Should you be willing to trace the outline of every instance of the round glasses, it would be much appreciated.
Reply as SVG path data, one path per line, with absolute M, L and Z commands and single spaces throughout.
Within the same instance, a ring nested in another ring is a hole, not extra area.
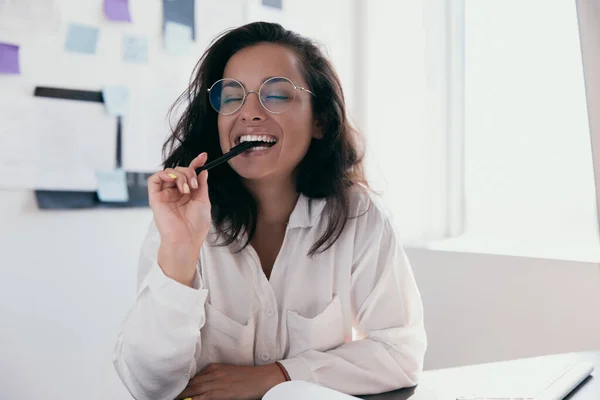
M 226 115 L 232 114 L 239 110 L 243 105 L 248 94 L 255 93 L 258 95 L 261 105 L 269 112 L 275 114 L 279 114 L 288 110 L 292 105 L 296 97 L 297 90 L 308 92 L 314 96 L 314 93 L 307 89 L 295 85 L 290 79 L 283 77 L 271 77 L 264 82 L 260 87 L 258 91 L 252 90 L 247 91 L 241 83 L 235 79 L 227 78 L 221 79 L 214 83 L 208 91 L 211 105 L 219 114 Z

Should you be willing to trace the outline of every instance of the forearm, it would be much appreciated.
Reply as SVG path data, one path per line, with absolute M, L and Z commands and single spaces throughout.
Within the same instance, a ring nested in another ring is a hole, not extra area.
M 189 287 L 193 287 L 193 284 L 196 273 L 196 268 L 199 252 L 200 251 L 190 244 L 172 244 L 164 243 L 159 247 L 157 259 L 159 265 L 166 276 L 180 283 Z
M 425 352 L 426 344 L 425 334 L 418 328 L 409 333 L 404 327 L 371 332 L 367 338 L 345 344 L 335 349 L 325 352 L 310 350 L 292 358 L 280 361 L 292 380 L 302 380 L 319 384 L 345 393 L 357 395 L 379 393 L 415 385 L 422 370 L 423 357 Z M 390 339 L 392 335 L 399 335 L 398 337 Z
M 124 323 L 115 350 L 114 365 L 122 381 L 136 399 L 152 399 L 173 398 L 182 391 L 190 377 L 196 373 L 195 353 L 201 348 L 200 331 L 205 322 L 204 302 L 206 298 L 207 290 L 198 290 L 182 285 L 165 276 L 158 265 L 154 265 L 141 289 L 136 302 Z

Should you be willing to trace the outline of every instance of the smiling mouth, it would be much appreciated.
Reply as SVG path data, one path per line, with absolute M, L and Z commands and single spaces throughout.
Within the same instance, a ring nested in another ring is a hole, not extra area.
M 277 143 L 277 139 L 273 136 L 269 135 L 241 135 L 236 141 L 236 145 L 246 142 L 260 142 L 251 149 L 253 150 L 265 150 L 271 147 Z

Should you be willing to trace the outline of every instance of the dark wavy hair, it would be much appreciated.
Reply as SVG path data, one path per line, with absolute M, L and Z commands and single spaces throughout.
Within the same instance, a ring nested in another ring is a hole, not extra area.
M 221 79 L 228 60 L 239 50 L 262 43 L 272 43 L 287 47 L 295 52 L 308 87 L 316 95 L 311 97 L 313 114 L 323 133 L 323 139 L 312 139 L 306 155 L 297 168 L 296 175 L 296 191 L 310 198 L 326 198 L 327 226 L 323 234 L 310 249 L 308 257 L 325 251 L 339 238 L 349 217 L 350 210 L 348 188 L 356 185 L 367 190 L 368 186 L 363 170 L 363 149 L 358 132 L 352 127 L 347 118 L 345 101 L 340 81 L 332 65 L 316 43 L 275 23 L 254 22 L 223 33 L 212 42 L 195 67 L 190 85 L 172 107 L 185 104 L 185 109 L 163 147 L 164 168 L 188 165 L 200 152 L 207 152 L 211 160 L 222 155 L 217 128 L 217 114 L 210 105 L 207 90 L 215 81 Z M 256 201 L 243 184 L 241 179 L 227 163 L 210 171 L 208 180 L 213 222 L 224 239 L 222 245 L 229 245 L 242 233 L 247 233 L 246 247 L 251 242 L 256 230 L 257 210 Z

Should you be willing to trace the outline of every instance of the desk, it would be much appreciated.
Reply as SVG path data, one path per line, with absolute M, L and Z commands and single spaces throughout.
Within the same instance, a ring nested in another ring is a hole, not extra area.
M 524 359 L 501 362 L 427 371 L 423 373 L 420 383 L 414 388 L 403 389 L 378 395 L 362 396 L 364 400 L 453 400 L 458 396 L 469 392 L 469 383 L 490 372 L 490 368 L 501 365 L 517 366 L 532 359 Z M 565 399 L 572 400 L 600 400 L 600 351 L 598 352 L 591 352 L 564 354 L 538 357 L 539 360 L 558 361 L 590 361 L 595 364 L 595 369 L 587 379 Z

